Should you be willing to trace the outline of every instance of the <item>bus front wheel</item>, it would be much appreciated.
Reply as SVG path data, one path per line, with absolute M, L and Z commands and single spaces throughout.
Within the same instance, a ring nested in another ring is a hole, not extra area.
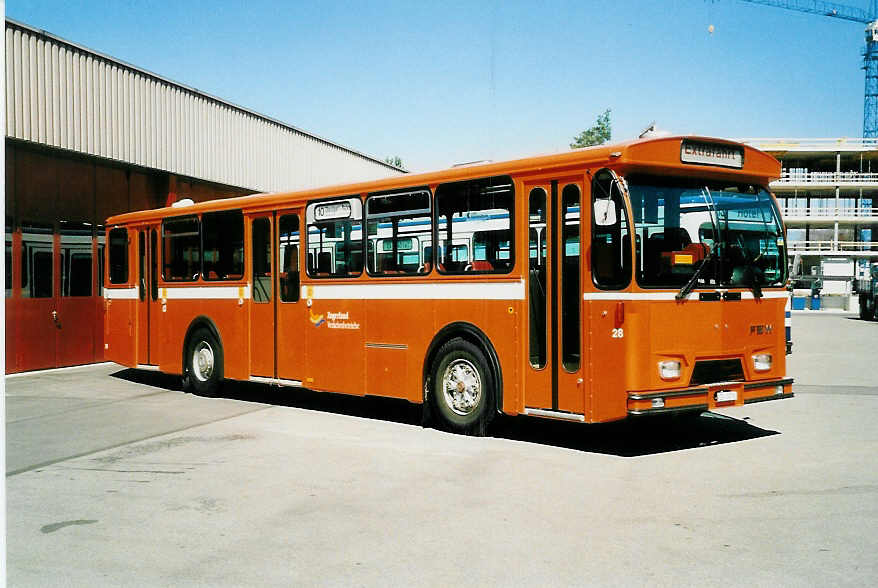
M 463 339 L 455 338 L 444 344 L 437 353 L 432 372 L 432 402 L 442 423 L 452 430 L 458 432 L 483 435 L 493 415 L 494 393 L 493 379 L 484 353 L 475 345 Z
M 201 396 L 212 397 L 218 393 L 223 376 L 223 352 L 221 344 L 209 329 L 201 327 L 193 332 L 188 341 L 186 348 L 183 379 L 184 387 Z

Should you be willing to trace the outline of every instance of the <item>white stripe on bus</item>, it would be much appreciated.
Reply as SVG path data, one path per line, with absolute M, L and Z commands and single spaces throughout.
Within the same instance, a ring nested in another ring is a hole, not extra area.
M 204 286 L 182 287 L 161 287 L 159 293 L 159 298 L 171 300 L 172 299 L 188 300 L 195 299 L 250 299 L 250 284 L 243 286 Z
M 104 288 L 104 299 L 138 299 L 138 290 L 135 286 L 131 288 Z
M 587 301 L 592 300 L 608 300 L 612 301 L 633 300 L 646 300 L 655 301 L 676 300 L 676 292 L 588 292 L 583 294 L 583 300 Z M 788 297 L 787 291 L 762 291 L 762 297 L 768 299 L 777 299 Z M 746 300 L 754 299 L 753 292 L 741 292 L 741 299 Z M 688 300 L 698 300 L 699 292 L 692 292 L 685 298 Z M 721 293 L 726 291 L 715 291 Z
M 163 287 L 159 289 L 159 298 L 166 299 L 250 299 L 250 285 L 244 286 L 202 286 L 180 287 Z M 108 299 L 123 299 L 134 300 L 139 298 L 139 292 L 137 287 L 130 288 L 104 288 L 104 297 Z
M 386 284 L 319 284 L 303 285 L 301 292 L 302 298 L 329 300 L 358 299 L 367 300 L 525 300 L 525 285 L 523 280 L 514 282 L 477 282 L 459 283 L 455 282 Z

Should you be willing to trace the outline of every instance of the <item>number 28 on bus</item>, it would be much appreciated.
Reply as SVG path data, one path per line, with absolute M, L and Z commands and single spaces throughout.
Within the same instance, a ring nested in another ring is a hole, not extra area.
M 424 405 L 441 426 L 458 431 L 480 431 L 499 412 L 594 423 L 650 414 L 699 411 L 792 397 L 792 380 L 786 377 L 784 309 L 787 300 L 785 234 L 776 202 L 766 186 L 781 170 L 775 158 L 743 144 L 695 137 L 666 137 L 584 149 L 558 154 L 298 192 L 257 195 L 124 214 L 107 219 L 106 358 L 127 366 L 180 374 L 188 390 L 214 396 L 223 380 L 245 380 L 331 392 L 401 398 Z

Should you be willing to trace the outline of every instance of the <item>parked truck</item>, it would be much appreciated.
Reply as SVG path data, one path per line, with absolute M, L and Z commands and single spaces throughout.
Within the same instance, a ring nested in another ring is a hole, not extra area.
M 857 287 L 859 299 L 859 315 L 862 320 L 874 320 L 876 317 L 876 309 L 878 309 L 878 262 L 870 265 L 868 277 L 857 280 Z

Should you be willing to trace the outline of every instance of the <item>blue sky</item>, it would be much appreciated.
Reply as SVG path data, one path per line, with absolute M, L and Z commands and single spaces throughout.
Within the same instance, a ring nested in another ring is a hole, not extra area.
M 377 157 L 398 156 L 415 172 L 466 161 L 508 158 L 561 151 L 606 108 L 612 108 L 613 140 L 632 139 L 651 121 L 672 132 L 727 137 L 861 137 L 864 78 L 862 70 L 863 26 L 857 23 L 730 0 L 642 0 L 491 2 L 336 2 L 64 0 L 6 0 L 6 16 Z M 840 0 L 866 9 L 868 0 Z

